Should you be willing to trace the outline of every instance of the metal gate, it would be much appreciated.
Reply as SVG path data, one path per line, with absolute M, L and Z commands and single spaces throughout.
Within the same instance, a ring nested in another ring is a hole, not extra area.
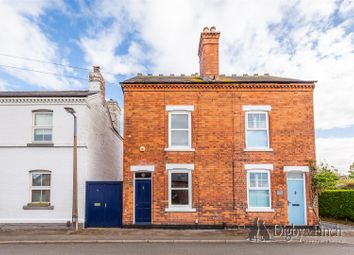
M 90 181 L 86 183 L 86 206 L 85 223 L 85 227 L 121 227 L 122 223 L 122 182 L 110 181 Z

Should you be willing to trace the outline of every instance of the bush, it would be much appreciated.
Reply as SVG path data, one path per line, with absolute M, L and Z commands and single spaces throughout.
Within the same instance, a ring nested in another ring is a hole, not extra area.
M 331 217 L 337 219 L 348 219 L 354 222 L 354 190 L 326 190 L 319 195 L 319 208 L 320 216 Z

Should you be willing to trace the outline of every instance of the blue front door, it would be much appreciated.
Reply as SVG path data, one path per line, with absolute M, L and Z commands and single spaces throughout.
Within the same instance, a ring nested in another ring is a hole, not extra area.
M 150 179 L 146 179 L 144 180 L 135 180 L 135 223 L 138 224 L 151 224 L 151 181 Z
M 289 224 L 298 225 L 305 225 L 305 203 L 304 198 L 305 200 L 304 191 L 304 180 L 299 178 L 292 178 L 288 176 L 287 183 L 288 205 L 288 216 Z M 301 176 L 303 176 L 302 173 Z
M 122 182 L 86 182 L 86 212 L 85 227 L 120 227 L 122 224 Z

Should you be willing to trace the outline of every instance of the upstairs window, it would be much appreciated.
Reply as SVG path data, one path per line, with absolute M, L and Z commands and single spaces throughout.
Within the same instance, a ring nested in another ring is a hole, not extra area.
M 247 148 L 268 148 L 269 146 L 268 135 L 268 128 L 267 119 L 268 117 L 266 112 L 249 112 L 246 114 L 247 122 L 247 136 L 246 138 Z
M 190 147 L 190 128 L 189 124 L 190 120 L 190 115 L 189 113 L 181 112 L 171 112 L 170 115 L 170 143 L 171 147 Z
M 49 111 L 34 111 L 33 114 L 33 141 L 36 142 L 52 142 L 53 119 L 53 112 Z
M 245 133 L 246 141 L 246 149 L 255 150 L 270 150 L 269 133 L 269 117 L 268 113 L 270 110 L 270 106 L 244 106 L 244 110 L 246 111 L 245 116 L 245 122 L 246 135 Z
M 50 202 L 50 195 L 51 179 L 51 175 L 49 171 L 35 171 L 31 172 L 31 203 L 34 204 L 49 204 Z
M 193 110 L 193 106 L 167 106 L 166 108 L 168 111 L 168 150 L 192 150 L 192 137 L 191 116 L 191 111 Z

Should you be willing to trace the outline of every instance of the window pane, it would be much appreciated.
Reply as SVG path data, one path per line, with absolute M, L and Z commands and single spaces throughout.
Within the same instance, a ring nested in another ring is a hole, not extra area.
M 36 113 L 35 116 L 35 125 L 38 126 L 52 126 L 52 113 Z
M 250 173 L 250 187 L 257 187 L 256 180 L 256 173 Z
M 42 198 L 41 202 L 50 202 L 50 190 L 42 190 Z
M 139 172 L 135 173 L 135 178 L 151 178 L 151 173 L 147 172 Z
M 174 129 L 188 129 L 188 114 L 171 114 L 171 128 Z
M 265 130 L 253 131 L 248 130 L 247 133 L 247 147 L 268 147 L 268 142 L 267 131 Z
M 171 184 L 173 188 L 188 188 L 188 173 L 172 173 L 171 176 Z
M 173 205 L 188 205 L 188 190 L 172 190 L 171 192 L 172 198 L 171 200 Z
M 41 174 L 32 174 L 32 186 L 41 186 Z
M 300 172 L 290 172 L 287 174 L 287 178 L 290 179 L 301 179 L 303 178 L 303 174 Z
M 35 129 L 34 132 L 34 140 L 37 141 L 51 141 L 52 139 L 52 130 L 50 129 Z
M 32 190 L 32 202 L 41 202 L 41 190 Z
M 266 113 L 249 113 L 248 116 L 248 128 L 266 128 Z
M 269 190 L 250 190 L 249 193 L 249 207 L 270 207 L 269 200 Z
M 50 186 L 50 174 L 42 174 L 42 186 Z
M 171 131 L 171 145 L 174 146 L 188 146 L 188 131 Z
M 268 177 L 267 173 L 260 173 L 258 174 L 259 180 L 258 187 L 268 187 Z

